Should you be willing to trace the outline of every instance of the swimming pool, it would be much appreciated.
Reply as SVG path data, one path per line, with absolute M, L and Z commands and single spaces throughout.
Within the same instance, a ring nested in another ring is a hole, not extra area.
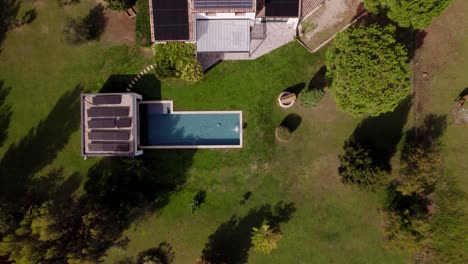
M 242 148 L 242 111 L 173 111 L 172 106 L 172 101 L 152 101 L 142 104 L 143 109 L 140 114 L 146 114 L 146 124 L 141 128 L 146 135 L 143 148 Z

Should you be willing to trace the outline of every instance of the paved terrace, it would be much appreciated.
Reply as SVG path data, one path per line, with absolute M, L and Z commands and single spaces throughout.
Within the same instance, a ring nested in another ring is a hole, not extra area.
M 267 22 L 261 24 L 255 25 L 253 32 L 254 35 L 256 30 L 264 30 L 265 39 L 259 39 L 252 36 L 251 43 L 250 53 L 198 53 L 198 59 L 205 69 L 208 69 L 220 60 L 254 60 L 294 40 L 296 33 L 296 29 L 294 28 L 294 24 L 289 24 L 282 22 Z M 257 27 L 264 27 L 264 29 L 260 29 Z

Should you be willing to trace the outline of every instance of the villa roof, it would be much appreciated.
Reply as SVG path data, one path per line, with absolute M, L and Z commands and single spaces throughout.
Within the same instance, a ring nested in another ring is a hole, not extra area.
M 197 52 L 250 52 L 250 21 L 246 19 L 213 19 L 211 20 L 197 20 Z
M 81 130 L 82 156 L 134 156 L 138 154 L 137 145 L 137 130 L 138 126 L 137 121 L 138 117 L 137 112 L 137 99 L 141 99 L 141 96 L 134 93 L 114 93 L 110 94 L 81 94 Z
M 194 0 L 194 8 L 197 9 L 212 9 L 210 8 L 217 9 L 252 9 L 253 5 L 252 0 Z
M 188 4 L 188 0 L 150 0 L 151 6 L 152 32 L 155 41 L 178 40 L 189 40 L 190 36 L 190 32 Z
M 265 15 L 268 17 L 299 17 L 299 4 L 300 0 L 265 0 L 265 7 L 266 11 Z

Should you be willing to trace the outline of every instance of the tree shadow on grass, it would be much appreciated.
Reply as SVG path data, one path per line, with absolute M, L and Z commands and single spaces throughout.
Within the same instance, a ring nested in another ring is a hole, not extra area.
M 133 86 L 130 91 L 135 92 L 143 96 L 144 100 L 161 100 L 161 84 L 154 74 L 144 74 Z M 131 74 L 114 74 L 108 78 L 98 93 L 100 93 L 129 92 L 125 89 L 127 89 L 132 80 L 134 80 L 137 75 Z
M 6 105 L 6 100 L 11 90 L 11 88 L 9 87 L 5 87 L 3 81 L 0 81 L 0 147 L 2 147 L 8 135 L 8 130 L 11 119 L 12 112 L 11 110 L 11 106 L 7 104 Z
M 6 36 L 6 34 L 11 27 L 13 22 L 16 17 L 20 8 L 20 4 L 21 2 L 17 0 L 0 0 L 0 47 L 3 42 Z M 1 53 L 1 48 L 0 51 Z
M 169 264 L 173 262 L 175 255 L 171 245 L 167 242 L 163 242 L 158 245 L 158 247 L 148 249 L 140 253 L 139 252 L 137 264 L 138 263 L 152 263 Z M 150 261 L 155 261 L 153 262 L 148 262 Z
M 66 93 L 58 100 L 48 116 L 32 129 L 21 140 L 18 144 L 11 145 L 6 152 L 0 162 L 0 201 L 7 201 L 13 203 L 24 203 L 28 199 L 27 188 L 32 176 L 54 160 L 59 152 L 67 143 L 71 134 L 79 128 L 79 109 L 80 105 L 79 96 L 82 90 L 81 84 L 72 90 Z
M 322 66 L 314 75 L 314 76 L 311 80 L 308 86 L 308 91 L 315 90 L 324 90 L 327 85 L 326 78 L 326 74 L 327 70 L 326 66 Z
M 369 117 L 363 120 L 355 129 L 353 133 L 345 143 L 345 148 L 353 146 L 357 143 L 369 151 L 373 159 L 377 166 L 384 170 L 391 171 L 390 161 L 396 151 L 399 142 L 403 134 L 403 129 L 407 121 L 408 115 L 412 102 L 412 96 L 405 98 L 393 112 L 386 113 L 376 117 Z
M 462 99 L 463 97 L 468 95 L 468 87 L 467 87 L 463 89 L 459 94 L 455 100 L 455 101 L 458 100 Z
M 271 205 L 267 204 L 261 206 L 250 210 L 245 216 L 241 217 L 234 215 L 226 222 L 220 225 L 214 233 L 210 235 L 209 240 L 202 252 L 202 259 L 208 263 L 247 263 L 249 250 L 251 246 L 252 227 L 258 227 L 266 220 L 272 228 L 279 229 L 280 224 L 289 221 L 296 210 L 294 203 L 288 203 L 280 202 L 272 209 Z
M 90 40 L 99 39 L 103 32 L 107 23 L 107 19 L 105 16 L 104 12 L 105 8 L 102 4 L 98 4 L 90 10 L 88 15 L 85 18 L 85 22 L 88 27 L 89 31 L 89 38 Z
M 305 83 L 299 83 L 297 84 L 292 86 L 287 88 L 283 91 L 293 93 L 297 95 L 305 88 Z
M 290 114 L 283 119 L 280 125 L 281 126 L 288 128 L 291 133 L 295 131 L 300 125 L 302 121 L 302 117 L 297 114 L 291 113 L 293 114 Z

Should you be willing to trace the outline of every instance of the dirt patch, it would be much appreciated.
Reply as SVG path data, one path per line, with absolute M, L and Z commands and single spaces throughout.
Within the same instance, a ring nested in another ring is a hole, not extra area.
M 300 38 L 309 48 L 313 50 L 344 27 L 356 17 L 362 8 L 362 0 L 327 0 L 316 12 L 302 22 L 300 32 Z
M 117 44 L 121 44 L 132 45 L 135 43 L 135 20 L 130 18 L 125 12 L 121 12 L 110 10 L 106 10 L 105 14 L 107 21 L 106 26 L 104 32 L 102 36 L 102 40 L 110 42 Z

